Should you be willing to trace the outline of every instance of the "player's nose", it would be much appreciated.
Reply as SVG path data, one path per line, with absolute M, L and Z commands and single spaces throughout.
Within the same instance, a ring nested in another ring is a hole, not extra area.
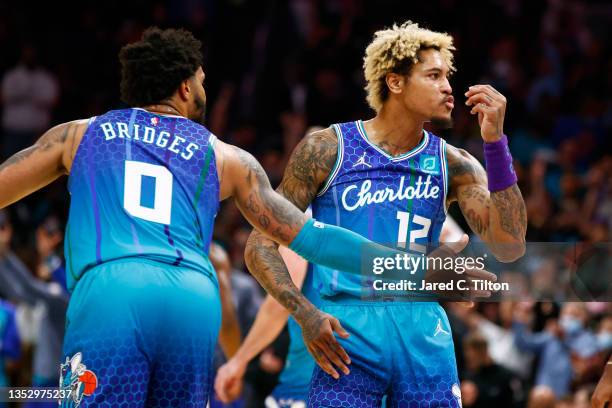
M 448 79 L 449 78 L 444 78 L 443 83 L 441 89 L 442 92 L 448 95 L 452 95 L 452 88 Z

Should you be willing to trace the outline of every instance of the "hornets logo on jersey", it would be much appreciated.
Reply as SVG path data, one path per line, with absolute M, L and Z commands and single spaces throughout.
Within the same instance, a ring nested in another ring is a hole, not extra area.
M 391 156 L 370 141 L 361 121 L 333 125 L 338 139 L 338 155 L 334 169 L 312 205 L 314 217 L 322 222 L 344 227 L 356 232 L 375 242 L 404 249 L 424 251 L 427 244 L 438 241 L 441 228 L 446 216 L 447 170 L 444 141 L 426 130 L 420 143 L 411 151 L 399 156 Z M 323 296 L 332 296 L 340 293 L 362 296 L 364 290 L 372 286 L 364 286 L 356 277 L 315 265 L 315 284 Z

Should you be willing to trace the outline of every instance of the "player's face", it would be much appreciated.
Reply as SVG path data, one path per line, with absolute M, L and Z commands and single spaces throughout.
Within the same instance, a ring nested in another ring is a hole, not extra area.
M 191 114 L 189 119 L 193 120 L 200 123 L 203 123 L 205 118 L 206 104 L 206 94 L 204 88 L 204 83 L 205 75 L 203 70 L 200 66 L 193 78 L 192 84 L 194 91 L 192 94 L 193 95 L 191 103 L 192 105 L 190 110 Z
M 452 94 L 452 89 L 448 79 L 449 69 L 440 52 L 434 49 L 428 49 L 420 52 L 419 57 L 420 61 L 413 66 L 411 73 L 408 77 L 404 99 L 407 109 L 411 112 L 423 117 L 424 121 L 431 121 L 443 127 L 450 127 L 452 124 L 451 112 L 454 107 L 454 100 Z

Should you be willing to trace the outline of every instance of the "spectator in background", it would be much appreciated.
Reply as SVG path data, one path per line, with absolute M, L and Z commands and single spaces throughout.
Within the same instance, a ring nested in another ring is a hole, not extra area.
M 12 69 L 7 71 L 2 80 L 2 86 L 1 99 L 4 106 L 2 118 L 3 145 L 1 161 L 15 153 L 31 145 L 34 140 L 45 130 L 49 128 L 51 117 L 51 111 L 58 99 L 59 90 L 58 82 L 53 74 L 41 66 L 39 62 L 36 48 L 30 44 L 26 44 L 21 49 L 21 57 L 17 65 Z
M 9 245 L 11 240 L 12 230 L 5 211 L 0 211 L 0 219 L 4 218 L 4 233 L 0 235 L 0 296 L 16 302 L 21 302 L 33 305 L 41 304 L 43 312 L 37 337 L 36 348 L 34 353 L 32 385 L 41 387 L 46 386 L 57 386 L 59 379 L 58 363 L 62 357 L 62 348 L 65 324 L 65 317 L 68 301 L 68 295 L 60 283 L 51 281 L 53 274 L 52 268 L 42 265 L 38 267 L 39 272 L 50 271 L 46 275 L 39 278 L 34 277 L 19 258 L 11 251 Z M 39 257 L 43 260 L 45 255 L 54 252 L 61 241 L 53 238 L 57 234 L 61 235 L 61 230 L 39 231 L 48 229 L 51 222 L 48 218 L 39 228 L 37 235 L 37 247 L 39 251 Z M 57 406 L 57 404 L 42 405 L 39 403 L 34 406 L 38 408 Z M 50 251 L 41 251 L 46 249 Z
M 599 324 L 596 336 L 597 340 L 598 347 L 601 352 L 609 353 L 612 349 L 612 315 L 605 315 L 601 320 Z
M 533 304 L 522 302 L 515 309 L 513 328 L 515 333 L 516 345 L 520 350 L 539 354 L 539 362 L 536 372 L 535 385 L 549 386 L 557 398 L 561 398 L 570 392 L 570 387 L 575 371 L 571 360 L 572 356 L 577 359 L 588 359 L 594 356 L 598 351 L 595 337 L 586 327 L 588 314 L 584 304 L 575 302 L 563 304 L 559 320 L 553 319 L 548 320 L 545 331 L 531 334 L 526 328 L 532 319 L 531 309 Z
M 10 385 L 8 379 L 7 372 L 11 370 L 13 363 L 20 358 L 20 339 L 15 320 L 15 312 L 12 305 L 0 299 L 0 387 L 7 387 Z M 0 401 L 0 408 L 5 408 L 6 404 Z M 0 224 L 0 235 L 2 232 L 2 227 Z
M 36 231 L 36 247 L 38 258 L 38 262 L 36 274 L 41 280 L 48 282 L 58 282 L 67 293 L 65 270 L 62 259 L 59 253 L 61 248 L 60 245 L 63 240 L 63 233 L 59 219 L 54 216 L 49 216 L 43 222 Z
M 493 362 L 489 353 L 487 339 L 477 332 L 470 332 L 463 341 L 466 371 L 463 377 L 462 386 L 462 394 L 466 394 L 469 398 L 463 398 L 462 402 L 464 407 L 477 408 L 509 408 L 523 406 L 520 398 L 523 393 L 521 381 L 508 370 Z
M 457 304 L 450 305 L 453 314 L 464 322 L 470 330 L 479 332 L 487 342 L 490 356 L 493 361 L 514 373 L 518 375 L 524 380 L 529 376 L 530 364 L 532 359 L 530 355 L 520 352 L 516 346 L 512 329 L 512 324 L 513 302 L 508 301 L 497 303 L 486 303 L 481 306 L 491 308 L 496 308 L 495 313 L 495 319 L 491 320 L 473 309 L 469 309 Z

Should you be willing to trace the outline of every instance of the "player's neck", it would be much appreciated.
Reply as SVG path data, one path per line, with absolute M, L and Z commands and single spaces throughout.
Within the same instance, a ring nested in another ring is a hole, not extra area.
M 423 136 L 423 122 L 418 120 L 414 120 L 407 114 L 384 106 L 373 119 L 364 122 L 364 126 L 369 139 L 374 143 L 386 151 L 393 156 L 401 155 L 411 150 L 419 144 Z
M 163 101 L 156 104 L 147 105 L 142 107 L 142 108 L 153 113 L 166 114 L 184 116 L 186 117 L 186 114 L 180 110 L 180 108 L 170 101 Z

